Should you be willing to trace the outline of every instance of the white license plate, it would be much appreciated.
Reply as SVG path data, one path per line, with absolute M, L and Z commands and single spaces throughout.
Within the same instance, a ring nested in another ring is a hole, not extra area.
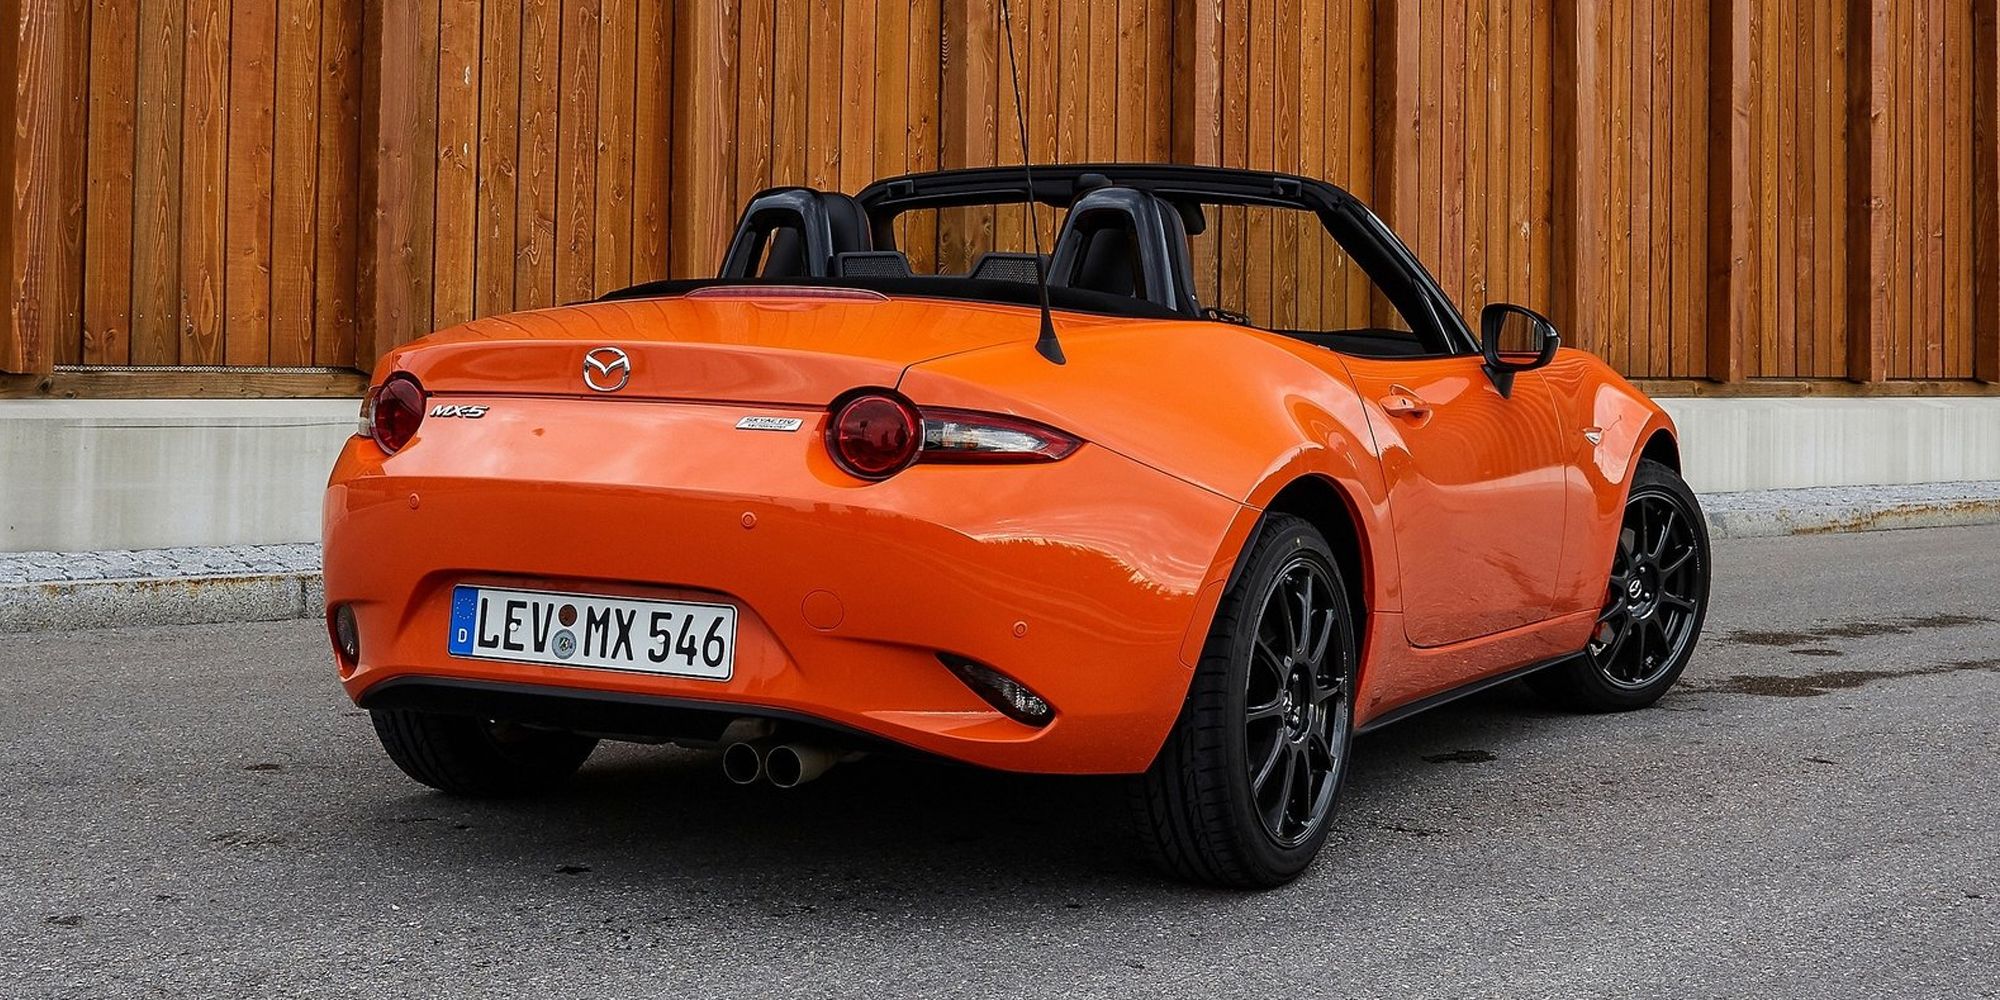
M 558 666 L 624 670 L 715 680 L 732 677 L 737 610 L 729 605 L 619 598 L 462 585 L 454 588 L 448 650 L 454 656 Z

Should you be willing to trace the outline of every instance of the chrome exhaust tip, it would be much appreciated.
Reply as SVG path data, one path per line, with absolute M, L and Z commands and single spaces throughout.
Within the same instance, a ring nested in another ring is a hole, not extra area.
M 764 756 L 751 742 L 734 742 L 724 748 L 721 761 L 723 774 L 732 783 L 739 786 L 748 786 L 756 783 L 766 775 Z
M 769 747 L 764 753 L 763 764 L 764 775 L 771 784 L 780 789 L 792 789 L 818 778 L 837 764 L 858 758 L 861 754 L 839 752 L 808 744 L 784 743 Z

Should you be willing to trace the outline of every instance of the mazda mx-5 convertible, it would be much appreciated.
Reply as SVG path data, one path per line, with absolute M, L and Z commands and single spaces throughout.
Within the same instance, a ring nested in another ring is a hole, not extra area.
M 730 780 L 791 787 L 861 752 L 909 751 L 1004 771 L 1132 776 L 1131 810 L 1148 855 L 1174 876 L 1237 887 L 1278 885 L 1307 867 L 1326 837 L 1357 734 L 1515 677 L 1577 711 L 1633 710 L 1657 700 L 1688 664 L 1703 622 L 1709 578 L 1708 538 L 1667 414 L 1591 355 L 1561 348 L 1548 321 L 1515 305 L 1487 306 L 1476 333 L 1406 247 L 1363 204 L 1331 185 L 1290 175 L 1176 166 L 1093 165 L 934 172 L 879 181 L 854 196 L 789 187 L 762 192 L 744 211 L 717 278 L 646 283 L 589 303 L 478 320 L 402 346 L 384 357 L 324 500 L 326 614 L 340 678 L 405 773 L 448 794 L 521 795 L 566 780 L 603 739 L 714 747 Z

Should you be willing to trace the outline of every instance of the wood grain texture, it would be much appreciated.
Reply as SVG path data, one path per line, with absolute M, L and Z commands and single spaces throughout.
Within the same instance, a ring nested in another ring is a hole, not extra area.
M 639 278 L 711 273 L 743 198 L 773 182 L 852 190 L 882 174 L 1019 160 L 996 0 L 716 0 L 31 0 L 0 0 L 21 18 L 2 157 L 14 208 L 0 221 L 10 320 L 0 328 L 0 365 L 370 364 L 381 350 L 448 322 L 590 296 Z M 1330 178 L 1366 199 L 1403 235 L 1467 314 L 1508 298 L 1553 312 L 1567 337 L 1636 377 L 1880 381 L 2000 378 L 1994 0 L 1695 0 L 1659 5 L 1617 0 L 1020 0 L 1013 4 L 1030 154 L 1037 160 L 1156 159 L 1266 167 Z M 1283 214 L 1226 210 L 1195 245 L 1198 296 L 1272 322 L 1356 326 L 1393 319 L 1349 261 Z M 918 269 L 963 268 L 983 249 L 1027 247 L 1026 213 L 1016 208 L 911 214 L 895 235 Z M 1035 213 L 1037 232 L 1053 236 L 1057 212 Z
M 465 322 L 474 316 L 477 260 L 480 101 L 482 13 L 480 0 L 439 0 L 435 144 L 428 150 L 434 158 L 434 257 L 431 276 L 432 326 L 440 329 Z
M 130 361 L 130 338 L 134 193 L 134 116 L 138 83 L 136 51 L 131 43 L 137 32 L 137 0 L 96 0 L 91 14 L 88 107 L 87 185 L 82 286 L 83 310 L 81 357 L 86 364 L 124 364 Z
M 272 241 L 276 80 L 276 13 L 270 4 L 240 3 L 231 5 L 231 31 L 227 49 L 229 78 L 226 121 L 225 208 L 225 270 L 223 360 L 231 365 L 266 365 L 270 357 L 273 246 Z
M 135 94 L 130 363 L 136 365 L 176 364 L 179 360 L 182 151 L 182 103 L 185 1 L 181 0 L 141 0 L 135 43 L 138 79 L 145 82 Z
M 268 351 L 269 365 L 300 366 L 315 364 L 320 154 L 322 143 L 339 144 L 337 136 L 322 136 L 320 88 L 327 75 L 321 66 L 324 42 L 320 0 L 281 0 L 278 4 L 270 223 L 270 305 Z

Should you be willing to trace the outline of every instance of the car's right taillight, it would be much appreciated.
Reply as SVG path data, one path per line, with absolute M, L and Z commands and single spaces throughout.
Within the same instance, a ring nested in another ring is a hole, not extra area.
M 420 383 L 410 374 L 398 372 L 371 390 L 363 406 L 362 429 L 386 454 L 393 455 L 407 445 L 415 435 L 424 417 L 425 393 Z
M 837 465 L 850 474 L 869 480 L 883 480 L 916 463 L 988 464 L 1056 462 L 1080 447 L 1081 439 L 1037 422 L 1008 415 L 944 408 L 920 408 L 890 391 L 874 391 L 851 397 L 834 406 L 827 428 L 826 444 Z

